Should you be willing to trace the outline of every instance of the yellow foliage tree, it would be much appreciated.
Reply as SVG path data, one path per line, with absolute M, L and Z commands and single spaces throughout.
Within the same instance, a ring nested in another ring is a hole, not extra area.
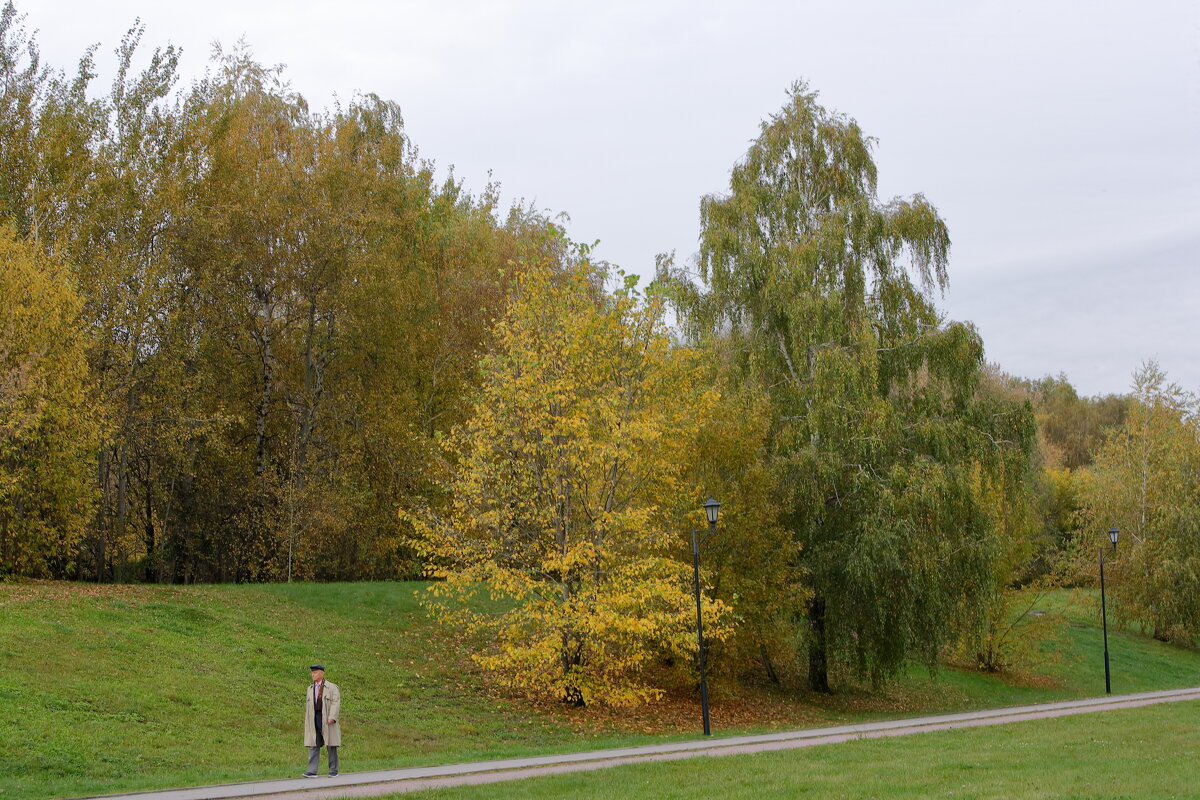
M 87 523 L 92 495 L 88 467 L 100 436 L 97 421 L 88 399 L 89 382 L 83 337 L 79 324 L 81 302 L 62 267 L 43 256 L 36 247 L 17 240 L 10 231 L 0 229 L 0 574 L 38 575 L 67 572 Z
M 689 565 L 669 556 L 684 526 L 671 511 L 679 497 L 702 497 L 685 479 L 686 453 L 719 397 L 705 382 L 695 352 L 673 346 L 666 329 L 660 297 L 639 298 L 630 281 L 611 295 L 602 288 L 606 275 L 588 264 L 585 248 L 564 247 L 560 255 L 572 263 L 566 270 L 548 262 L 532 266 L 520 281 L 515 301 L 497 328 L 497 351 L 482 362 L 483 384 L 469 419 L 447 438 L 446 450 L 456 466 L 444 485 L 454 498 L 449 513 L 439 517 L 413 515 L 414 541 L 436 579 L 428 597 L 443 619 L 489 632 L 489 647 L 475 657 L 507 687 L 535 696 L 554 697 L 576 704 L 636 705 L 662 694 L 646 668 L 670 655 L 684 662 L 695 650 L 695 613 Z M 704 600 L 706 636 L 719 641 L 731 633 L 732 610 L 720 601 Z M 485 591 L 494 602 L 481 607 L 478 596 Z

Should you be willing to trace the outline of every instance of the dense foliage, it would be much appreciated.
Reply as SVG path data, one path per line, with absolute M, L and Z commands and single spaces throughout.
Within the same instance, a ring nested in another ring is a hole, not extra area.
M 66 270 L 32 247 L 14 239 L 10 231 L 0 229 L 0 368 L 0 574 L 53 575 L 72 570 L 72 556 L 90 521 L 92 483 L 90 479 L 91 456 L 99 440 L 99 421 L 91 406 L 83 334 L 80 328 L 81 303 Z
M 924 196 L 880 200 L 872 138 L 798 82 L 731 172 L 728 191 L 702 198 L 698 278 L 663 257 L 656 282 L 644 289 L 569 240 L 551 218 L 529 206 L 501 207 L 496 185 L 474 194 L 418 156 L 396 105 L 371 94 L 319 111 L 242 47 L 215 55 L 203 79 L 179 87 L 179 52 L 170 46 L 145 53 L 137 26 L 119 43 L 114 84 L 98 93 L 91 50 L 71 74 L 45 65 L 11 1 L 0 11 L 0 574 L 104 581 L 229 582 L 435 577 L 429 599 L 445 619 L 490 634 L 476 660 L 512 689 L 584 703 L 635 704 L 697 677 L 689 529 L 704 525 L 698 507 L 711 494 L 723 502 L 719 535 L 704 542 L 701 609 L 711 636 L 713 671 L 729 680 L 756 676 L 826 692 L 853 675 L 880 682 L 914 659 L 932 668 L 948 653 L 992 671 L 1019 664 L 1028 599 L 1057 580 L 1088 582 L 1096 535 L 1114 522 L 1129 532 L 1113 571 L 1118 615 L 1178 642 L 1200 634 L 1196 401 L 1150 364 L 1127 397 L 1081 398 L 1064 377 L 1018 380 L 986 364 L 980 333 L 936 307 L 949 278 L 950 231 Z
M 448 459 L 456 466 L 445 487 L 454 500 L 450 514 L 417 523 L 418 547 L 441 582 L 432 587 L 443 617 L 467 616 L 470 627 L 488 629 L 492 646 L 478 658 L 515 687 L 580 703 L 636 704 L 660 692 L 641 676 L 662 657 L 685 658 L 694 646 L 695 609 L 687 563 L 671 558 L 672 540 L 680 536 L 672 508 L 681 496 L 700 502 L 701 488 L 688 481 L 689 453 L 719 397 L 706 387 L 696 353 L 671 346 L 660 297 L 641 300 L 628 285 L 613 295 L 603 292 L 603 277 L 584 260 L 567 273 L 542 263 L 525 272 L 512 307 L 497 328 L 497 352 L 485 361 L 486 374 L 471 415 L 447 440 Z M 730 633 L 728 607 L 719 602 L 704 602 L 710 637 L 719 641 Z M 470 612 L 469 597 L 485 585 L 506 610 Z
M 1108 549 L 1105 531 L 1114 524 L 1122 533 L 1119 548 L 1107 556 L 1117 616 L 1141 624 L 1157 638 L 1191 644 L 1200 632 L 1200 399 L 1170 381 L 1156 362 L 1148 362 L 1134 376 L 1133 402 L 1122 425 L 1111 430 L 1096 454 L 1094 467 L 1084 488 L 1086 535 L 1079 538 L 1081 560 L 1090 573 L 1098 559 L 1095 547 Z
M 680 285 L 681 308 L 695 334 L 736 352 L 727 367 L 770 397 L 772 422 L 770 458 L 783 519 L 800 553 L 790 592 L 812 591 L 807 601 L 809 681 L 813 690 L 828 691 L 831 659 L 879 681 L 914 654 L 932 666 L 950 639 L 976 625 L 992 592 L 1002 521 L 989 508 L 1022 489 L 1021 472 L 1031 451 L 1034 433 L 1030 407 L 982 390 L 983 344 L 971 325 L 943 321 L 930 295 L 947 282 L 948 231 L 933 207 L 921 196 L 882 203 L 875 196 L 876 172 L 869 140 L 852 120 L 826 111 L 804 84 L 797 84 L 732 173 L 728 194 L 703 199 L 700 273 L 709 290 Z
M 394 517 L 398 497 L 435 493 L 429 474 L 433 437 L 460 420 L 494 321 L 503 309 L 518 250 L 538 248 L 549 222 L 524 208 L 501 215 L 494 188 L 472 197 L 454 180 L 438 184 L 405 135 L 398 107 L 369 95 L 331 112 L 315 112 L 281 78 L 240 50 L 218 56 L 204 81 L 174 92 L 178 54 L 170 47 L 152 52 L 140 73 L 134 67 L 142 30 L 134 28 L 118 48 L 120 71 L 108 95 L 90 98 L 91 53 L 72 77 L 43 66 L 11 3 L 0 18 L 0 178 L 0 223 L 70 268 L 82 305 L 72 339 L 86 350 L 88 388 L 105 433 L 91 455 L 92 487 L 62 495 L 67 505 L 90 493 L 96 497 L 91 525 L 56 532 L 56 557 L 37 568 L 55 575 L 100 580 L 226 581 L 391 577 L 420 574 Z M 30 574 L 25 556 L 0 564 L 2 570 Z M 5 247 L 5 272 L 17 269 L 15 245 Z

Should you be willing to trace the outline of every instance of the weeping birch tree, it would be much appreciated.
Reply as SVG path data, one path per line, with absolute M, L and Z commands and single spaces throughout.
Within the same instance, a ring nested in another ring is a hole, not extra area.
M 934 206 L 920 195 L 883 202 L 877 198 L 873 143 L 852 120 L 823 108 L 805 83 L 796 83 L 781 111 L 763 123 L 757 139 L 732 172 L 728 192 L 702 199 L 699 271 L 707 291 L 675 275 L 681 312 L 693 335 L 728 338 L 739 379 L 764 387 L 773 406 L 770 455 L 784 522 L 799 545 L 793 590 L 807 597 L 804 629 L 811 689 L 828 692 L 831 665 L 881 681 L 912 656 L 933 667 L 943 645 L 979 622 L 994 588 L 993 565 L 999 549 L 994 522 L 982 500 L 1004 482 L 1005 464 L 1026 459 L 1035 432 L 1030 408 L 979 392 L 984 365 L 982 340 L 971 325 L 944 321 L 933 301 L 946 284 L 950 234 Z

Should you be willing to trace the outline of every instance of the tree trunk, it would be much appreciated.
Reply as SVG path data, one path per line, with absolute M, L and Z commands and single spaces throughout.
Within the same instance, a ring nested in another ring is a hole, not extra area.
M 170 508 L 176 508 L 175 525 L 169 529 L 171 533 L 171 569 L 170 582 L 177 584 L 187 584 L 193 582 L 192 577 L 196 568 L 197 549 L 195 538 L 196 515 L 193 509 L 195 474 L 199 444 L 193 439 L 186 444 L 187 460 L 182 472 L 172 479 L 172 488 L 166 518 L 169 522 L 171 517 Z
M 109 469 L 109 463 L 106 447 L 102 446 L 99 451 L 98 458 L 98 482 L 100 490 L 100 498 L 96 504 L 95 519 L 95 539 L 93 544 L 92 553 L 95 565 L 95 579 L 98 584 L 103 578 L 103 566 L 105 555 L 105 544 L 107 533 L 105 522 L 105 512 L 108 493 Z
M 135 394 L 133 377 L 136 373 L 136 362 L 130 362 L 130 387 L 126 390 L 124 409 L 124 418 L 121 423 L 117 445 L 117 480 L 116 515 L 114 541 L 118 554 L 125 541 L 126 526 L 129 513 L 130 475 L 130 454 L 134 428 L 133 419 L 138 406 Z M 112 562 L 112 552 L 110 551 L 108 560 Z M 124 556 L 122 560 L 127 560 L 128 556 Z
M 128 509 L 129 469 L 129 452 L 127 442 L 120 442 L 118 451 L 117 474 L 116 515 L 114 541 L 118 548 L 122 545 L 124 539 Z M 111 551 L 109 557 L 110 562 L 112 558 Z
M 775 668 L 769 652 L 764 644 L 760 643 L 759 647 L 760 659 L 766 675 L 773 685 L 777 686 L 781 686 L 781 681 L 777 671 Z
M 579 665 L 580 657 L 578 643 L 574 641 L 574 635 L 569 631 L 564 629 L 561 633 L 561 662 L 564 676 L 569 674 L 571 670 Z M 586 704 L 581 690 L 572 684 L 563 688 L 562 701 L 567 704 L 574 707 L 582 707 Z
M 297 506 L 305 491 L 308 451 L 315 427 L 323 394 L 324 371 L 330 357 L 327 351 L 317 355 L 316 347 L 318 315 L 316 301 L 309 302 L 308 322 L 305 340 L 304 359 L 304 390 L 302 398 L 292 404 L 299 407 L 299 422 L 292 453 L 292 460 L 289 478 L 287 509 L 287 533 L 288 545 L 287 568 L 287 583 L 292 581 L 294 554 L 301 531 Z
M 145 500 L 145 521 L 144 536 L 146 551 L 146 555 L 144 579 L 147 583 L 153 582 L 154 578 L 155 546 L 155 535 L 153 515 L 153 497 L 151 472 L 152 466 L 149 459 L 146 459 L 146 479 L 144 484 Z
M 273 366 L 272 339 L 269 331 L 263 334 L 260 339 L 261 391 L 255 414 L 255 456 L 254 467 L 255 475 L 260 477 L 266 472 L 267 423 L 273 391 Z
M 825 625 L 826 613 L 826 604 L 824 598 L 816 596 L 809 602 L 808 615 L 811 637 L 809 645 L 809 688 L 813 691 L 827 694 L 831 693 L 828 678 L 827 645 Z

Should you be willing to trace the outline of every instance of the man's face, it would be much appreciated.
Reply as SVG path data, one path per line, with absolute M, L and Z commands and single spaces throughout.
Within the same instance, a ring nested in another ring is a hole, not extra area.
M 324 670 L 312 670 L 311 673 L 313 683 L 319 682 L 323 679 L 324 675 Z

